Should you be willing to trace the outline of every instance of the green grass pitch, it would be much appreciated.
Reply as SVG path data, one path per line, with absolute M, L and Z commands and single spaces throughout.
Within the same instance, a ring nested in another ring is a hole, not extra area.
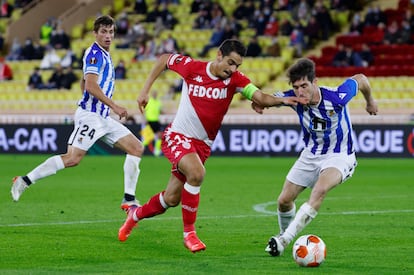
M 292 243 L 281 257 L 270 257 L 264 250 L 268 238 L 277 232 L 277 219 L 274 213 L 276 206 L 275 202 L 287 172 L 296 158 L 259 157 L 251 158 L 212 157 L 206 162 L 207 173 L 202 188 L 197 225 L 198 235 L 207 245 L 207 250 L 194 255 L 185 249 L 182 242 L 181 207 L 173 208 L 163 215 L 142 221 L 124 244 L 117 241 L 117 232 L 126 217 L 119 207 L 123 191 L 123 156 L 87 156 L 78 167 L 64 170 L 53 176 L 40 181 L 28 189 L 17 203 L 13 202 L 10 195 L 11 177 L 26 173 L 48 157 L 43 155 L 1 155 L 0 212 L 0 274 L 254 274 L 414 274 L 414 163 L 412 159 L 359 159 L 359 164 L 353 178 L 329 193 L 317 217 L 300 235 L 311 233 L 321 236 L 327 245 L 327 259 L 319 268 L 305 268 L 295 265 L 291 255 Z M 141 173 L 137 193 L 141 202 L 146 202 L 150 196 L 163 189 L 169 177 L 170 165 L 165 158 L 144 157 L 141 163 Z M 306 190 L 297 201 L 298 206 L 309 196 Z

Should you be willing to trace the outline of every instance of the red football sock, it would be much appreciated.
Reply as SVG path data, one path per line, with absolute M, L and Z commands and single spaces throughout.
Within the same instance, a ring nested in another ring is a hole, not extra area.
M 182 193 L 181 203 L 182 205 L 182 215 L 184 228 L 184 232 L 188 232 L 195 231 L 195 223 L 197 215 L 200 193 L 199 195 L 200 187 L 196 187 L 192 186 L 187 183 L 185 183 Z
M 165 203 L 163 199 L 163 197 L 164 191 L 155 195 L 146 203 L 141 207 L 138 207 L 135 214 L 140 220 L 142 219 L 151 217 L 164 213 L 168 207 Z

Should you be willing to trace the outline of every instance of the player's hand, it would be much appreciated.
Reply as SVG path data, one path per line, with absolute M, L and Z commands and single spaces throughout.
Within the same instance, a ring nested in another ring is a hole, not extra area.
M 366 107 L 366 111 L 371 115 L 376 115 L 378 112 L 378 107 L 376 102 L 374 101 L 367 103 Z
M 283 97 L 283 104 L 286 105 L 296 106 L 298 104 L 306 105 L 309 104 L 309 100 L 308 98 L 300 97 Z
M 126 108 L 116 105 L 115 106 L 114 105 L 112 109 L 119 117 L 119 119 L 122 119 L 123 117 L 127 118 L 128 117 L 128 113 Z
M 148 103 L 149 99 L 149 98 L 148 94 L 144 93 L 141 93 L 137 99 L 138 107 L 140 111 L 143 115 L 144 111 L 144 109 Z
M 254 102 L 251 103 L 251 108 L 256 112 L 260 114 L 263 114 L 263 110 L 265 109 Z

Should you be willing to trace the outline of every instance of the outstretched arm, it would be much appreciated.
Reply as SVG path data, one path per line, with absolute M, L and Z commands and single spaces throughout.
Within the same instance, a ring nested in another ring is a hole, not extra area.
M 144 109 L 148 103 L 149 99 L 149 93 L 152 86 L 155 81 L 159 76 L 166 68 L 167 62 L 170 55 L 171 54 L 162 54 L 157 60 L 148 77 L 147 78 L 143 88 L 142 89 L 139 96 L 138 97 L 137 101 L 140 112 L 143 113 Z
M 366 111 L 371 115 L 376 115 L 378 111 L 378 107 L 376 102 L 372 96 L 370 83 L 369 82 L 368 78 L 363 74 L 357 74 L 353 76 L 352 75 L 352 79 L 356 80 L 358 84 L 359 89 L 362 93 L 366 102 Z
M 304 98 L 294 97 L 279 97 L 272 95 L 261 92 L 263 91 L 258 90 L 256 91 L 255 91 L 252 97 L 252 103 L 251 105 L 253 109 L 254 110 L 258 113 L 262 114 L 264 108 L 269 107 L 287 105 L 296 106 L 297 104 L 301 104 L 305 105 L 309 103 L 309 100 Z

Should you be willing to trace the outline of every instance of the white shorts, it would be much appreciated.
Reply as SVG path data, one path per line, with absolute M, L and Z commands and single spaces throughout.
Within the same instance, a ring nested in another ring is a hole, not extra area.
M 323 155 L 314 155 L 307 150 L 303 150 L 300 156 L 290 170 L 286 178 L 291 182 L 295 184 L 300 186 L 312 188 L 318 179 L 321 171 L 327 168 L 331 168 L 332 167 L 338 169 L 342 175 L 342 179 L 341 183 L 345 181 L 352 176 L 357 165 L 355 153 L 348 155 L 345 153 L 334 153 Z
M 129 129 L 119 122 L 110 117 L 104 118 L 97 114 L 78 108 L 75 113 L 74 118 L 74 129 L 68 141 L 68 144 L 83 150 L 87 151 L 100 139 L 109 145 L 112 146 L 121 138 L 126 136 L 131 133 Z

